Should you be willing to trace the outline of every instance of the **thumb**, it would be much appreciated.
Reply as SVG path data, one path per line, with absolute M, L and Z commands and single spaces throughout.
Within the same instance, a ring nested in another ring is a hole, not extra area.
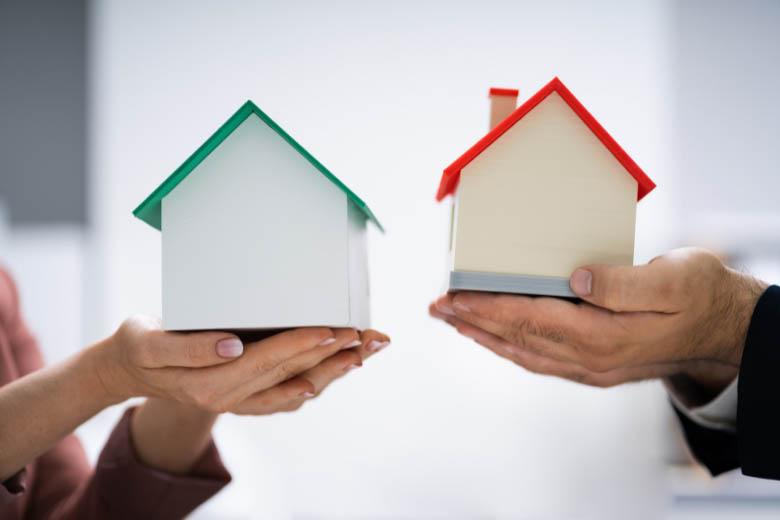
M 614 266 L 599 264 L 584 266 L 574 271 L 570 279 L 571 289 L 577 296 L 590 303 L 617 312 L 642 311 L 669 312 L 674 310 L 667 294 L 671 292 L 667 290 L 670 281 L 658 264 L 654 263 L 640 266 Z
M 151 359 L 154 366 L 203 367 L 224 363 L 240 356 L 243 352 L 244 348 L 240 339 L 230 333 L 212 332 L 194 332 L 188 333 L 158 331 L 152 331 L 144 346 L 147 359 Z

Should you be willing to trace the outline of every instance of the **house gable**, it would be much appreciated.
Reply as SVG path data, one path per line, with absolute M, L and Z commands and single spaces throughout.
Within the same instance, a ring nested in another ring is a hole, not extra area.
M 553 92 L 493 141 L 489 146 L 462 168 L 457 194 L 454 269 L 460 271 L 530 274 L 536 276 L 567 277 L 577 266 L 590 263 L 632 264 L 633 256 L 637 181 L 626 173 L 624 165 L 606 147 L 558 93 Z
M 197 328 L 252 328 L 298 326 L 302 324 L 337 324 L 350 322 L 348 267 L 348 196 L 263 120 L 255 114 L 250 114 L 162 200 L 163 306 L 164 328 L 174 330 Z
M 255 115 L 277 134 L 290 146 L 309 162 L 323 175 L 347 195 L 361 211 L 367 219 L 372 221 L 380 230 L 384 231 L 381 225 L 371 210 L 362 199 L 353 192 L 267 115 L 249 100 L 235 113 L 178 168 L 140 204 L 133 212 L 136 217 L 144 221 L 156 229 L 161 230 L 161 204 L 163 199 L 225 140 L 240 125 L 251 115 Z
M 638 186 L 636 197 L 638 201 L 655 188 L 655 184 L 628 155 L 558 78 L 556 77 L 494 128 L 460 157 L 444 170 L 436 196 L 438 201 L 455 192 L 458 186 L 462 169 L 487 149 L 502 135 L 533 110 L 539 104 L 553 93 L 557 93 L 565 102 L 573 112 L 599 140 L 603 145 L 623 166 L 626 172 L 632 176 L 637 182 Z

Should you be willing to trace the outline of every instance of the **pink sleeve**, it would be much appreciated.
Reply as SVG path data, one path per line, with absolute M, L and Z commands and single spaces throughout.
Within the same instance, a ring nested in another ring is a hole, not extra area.
M 212 440 L 188 475 L 171 475 L 144 466 L 138 459 L 133 447 L 130 431 L 132 408 L 127 410 L 113 431 L 102 451 L 94 472 L 90 467 L 82 447 L 75 435 L 68 435 L 53 448 L 0 485 L 0 518 L 58 519 L 139 518 L 146 520 L 180 518 L 185 516 L 231 481 Z M 43 361 L 35 340 L 20 317 L 17 292 L 11 277 L 0 268 L 0 385 L 43 367 Z
M 12 278 L 4 269 L 0 268 L 0 325 L 8 342 L 7 348 L 12 359 L 14 372 L 13 379 L 19 378 L 44 366 L 44 362 L 35 339 L 28 329 L 21 315 L 19 298 L 16 286 Z M 0 380 L 0 385 L 9 382 Z
M 213 441 L 209 445 L 191 471 L 185 475 L 172 475 L 152 469 L 142 464 L 135 453 L 130 435 L 130 421 L 134 408 L 127 410 L 113 431 L 100 456 L 94 473 L 76 486 L 67 473 L 44 475 L 42 471 L 38 476 L 39 488 L 34 490 L 34 514 L 30 518 L 52 519 L 143 518 L 147 520 L 182 518 L 215 494 L 230 481 L 231 477 L 223 465 Z
M 43 361 L 35 340 L 26 327 L 21 317 L 18 293 L 13 279 L 4 269 L 0 268 L 0 387 L 42 367 Z M 31 484 L 30 464 L 0 484 L 0 518 L 23 518 L 29 502 L 27 490 Z

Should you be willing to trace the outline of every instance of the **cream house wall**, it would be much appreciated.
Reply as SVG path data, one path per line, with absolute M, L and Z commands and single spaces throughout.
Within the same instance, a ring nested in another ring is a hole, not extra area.
M 568 277 L 577 266 L 591 263 L 633 264 L 637 182 L 578 117 L 558 94 L 553 92 L 463 169 L 456 197 L 454 270 L 556 277 Z

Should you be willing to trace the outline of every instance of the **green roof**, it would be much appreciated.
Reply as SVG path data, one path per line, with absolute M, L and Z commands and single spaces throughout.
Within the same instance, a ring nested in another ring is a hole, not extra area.
M 236 129 L 250 114 L 254 113 L 344 193 L 380 230 L 385 231 L 371 210 L 362 199 L 353 192 L 267 115 L 249 100 L 234 114 L 137 207 L 133 212 L 135 216 L 157 229 L 161 231 L 161 201 L 169 193 Z

